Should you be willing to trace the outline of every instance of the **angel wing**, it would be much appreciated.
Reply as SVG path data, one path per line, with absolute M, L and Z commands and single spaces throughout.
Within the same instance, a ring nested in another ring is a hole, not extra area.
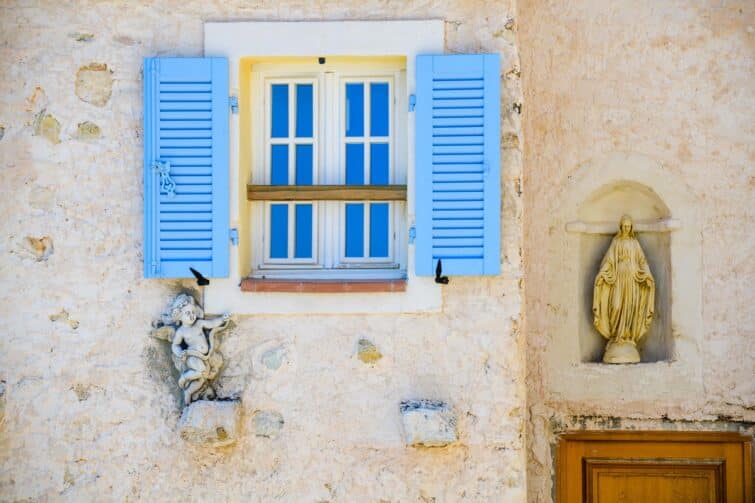
M 176 332 L 176 327 L 172 325 L 161 325 L 163 326 L 154 327 L 151 331 L 151 336 L 155 337 L 162 340 L 172 343 L 174 337 Z

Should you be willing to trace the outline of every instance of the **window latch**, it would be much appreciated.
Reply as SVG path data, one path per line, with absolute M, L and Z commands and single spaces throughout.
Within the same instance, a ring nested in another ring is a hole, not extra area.
M 409 229 L 408 238 L 409 236 L 409 243 L 412 244 L 414 243 L 416 236 L 416 228 L 415 226 L 411 226 Z
M 165 193 L 169 198 L 173 198 L 175 195 L 176 184 L 170 175 L 170 168 L 171 166 L 169 161 L 156 160 L 152 165 L 152 169 L 158 173 L 160 177 L 160 193 Z
M 412 93 L 409 97 L 408 106 L 408 111 L 412 113 L 415 109 L 416 103 L 416 95 Z
M 238 245 L 239 241 L 239 237 L 238 230 L 237 228 L 231 228 L 229 231 L 229 238 L 232 244 L 234 245 Z
M 239 106 L 238 97 L 234 96 L 230 96 L 229 99 L 229 104 L 232 114 L 238 114 L 238 110 Z

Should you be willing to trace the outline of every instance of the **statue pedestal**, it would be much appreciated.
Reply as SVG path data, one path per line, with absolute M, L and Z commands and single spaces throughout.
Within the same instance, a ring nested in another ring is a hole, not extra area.
M 198 400 L 185 407 L 178 424 L 181 437 L 185 440 L 194 444 L 212 447 L 220 447 L 232 444 L 240 437 L 241 416 L 242 412 L 241 402 L 237 400 L 218 401 Z
M 611 339 L 607 344 L 603 359 L 603 363 L 618 364 L 622 364 L 639 363 L 641 359 L 639 352 L 634 344 L 630 342 L 615 342 Z

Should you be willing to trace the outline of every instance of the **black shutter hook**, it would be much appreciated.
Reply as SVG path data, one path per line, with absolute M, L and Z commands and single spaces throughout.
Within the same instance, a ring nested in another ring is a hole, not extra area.
M 439 258 L 436 268 L 435 273 L 435 283 L 442 284 L 448 284 L 450 279 L 446 276 L 442 276 L 442 262 Z

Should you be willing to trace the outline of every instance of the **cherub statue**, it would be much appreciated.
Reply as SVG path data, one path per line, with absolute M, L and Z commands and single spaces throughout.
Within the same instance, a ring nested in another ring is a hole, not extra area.
M 153 323 L 152 335 L 171 343 L 173 362 L 180 374 L 178 385 L 183 389 L 185 406 L 200 399 L 211 400 L 217 396 L 212 384 L 221 369 L 223 362 L 221 354 L 217 351 L 218 343 L 216 339 L 217 335 L 228 327 L 230 316 L 226 314 L 209 320 L 204 319 L 204 313 L 190 294 L 179 294 L 170 305 L 167 313 L 163 314 L 160 319 Z

